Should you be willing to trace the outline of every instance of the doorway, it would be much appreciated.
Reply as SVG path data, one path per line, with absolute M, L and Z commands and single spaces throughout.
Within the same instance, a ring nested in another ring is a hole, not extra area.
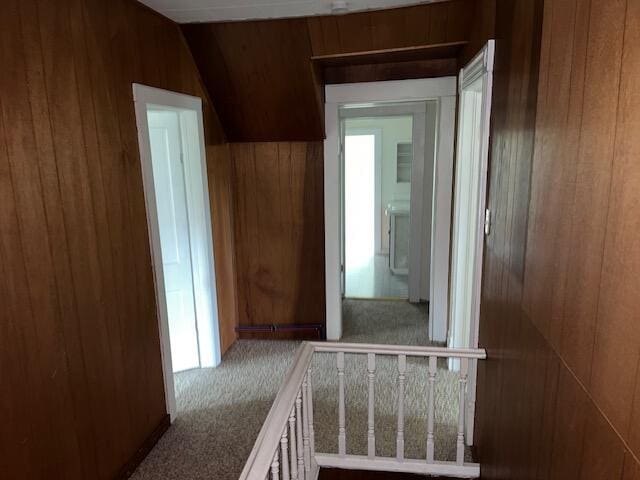
M 175 414 L 175 395 L 173 377 L 175 373 L 191 369 L 217 366 L 220 362 L 220 354 L 212 232 L 205 158 L 202 116 L 202 103 L 199 98 L 135 84 L 133 88 L 148 222 L 155 280 L 167 404 L 172 420 Z
M 351 296 L 368 298 L 395 297 L 414 303 L 429 302 L 429 312 L 425 311 L 424 334 L 430 342 L 446 342 L 448 298 L 448 261 L 451 203 L 456 77 L 334 85 L 327 85 L 325 92 L 326 139 L 324 146 L 326 306 L 327 338 L 335 341 L 343 336 L 343 298 Z M 366 293 L 356 292 L 349 284 L 354 264 L 362 271 L 374 271 L 377 258 L 387 279 L 402 280 L 405 285 L 395 291 L 376 287 L 376 277 L 368 274 L 369 283 L 359 282 Z M 384 133 L 377 134 L 383 139 L 376 142 L 376 131 L 384 131 L 384 120 L 403 118 L 410 127 L 405 129 L 404 137 L 393 141 L 384 141 Z M 396 189 L 392 197 L 386 197 L 383 190 L 385 154 L 392 165 L 390 177 Z M 362 237 L 361 246 L 351 248 L 355 261 L 346 258 L 350 247 L 349 230 Z M 356 156 L 355 165 L 359 165 L 350 182 L 350 153 Z M 376 144 L 380 144 L 380 151 L 389 153 L 376 154 Z M 381 166 L 376 169 L 375 162 L 379 156 Z M 355 194 L 347 193 L 350 183 Z M 376 200 L 376 188 L 381 192 Z
M 495 42 L 491 39 L 472 61 L 461 70 L 459 84 L 458 131 L 456 158 L 451 266 L 450 315 L 450 327 L 447 345 L 452 348 L 478 348 L 478 342 L 484 237 L 490 233 L 490 211 L 486 210 L 486 201 L 493 63 Z M 472 443 L 474 419 L 477 372 L 474 364 L 469 371 L 469 391 L 467 409 L 467 441 Z M 450 368 L 458 369 L 458 361 L 450 361 Z
M 410 281 L 417 282 L 429 275 L 413 274 L 410 244 L 421 252 L 414 260 L 419 261 L 421 256 L 426 257 L 425 262 L 417 264 L 416 269 L 429 268 L 429 239 L 424 240 L 421 229 L 411 230 L 411 186 L 419 191 L 414 200 L 432 196 L 432 175 L 412 177 L 412 170 L 424 171 L 425 153 L 425 120 L 426 104 L 420 102 L 415 104 L 355 108 L 343 107 L 340 112 L 343 132 L 342 142 L 344 151 L 342 172 L 344 194 L 342 203 L 344 266 L 344 298 L 409 300 Z M 422 219 L 413 218 L 414 225 L 431 222 L 431 209 L 421 203 L 412 205 L 414 214 L 421 215 Z M 428 286 L 412 285 L 415 292 L 411 301 L 428 301 Z M 433 163 L 433 148 L 427 162 L 431 171 Z

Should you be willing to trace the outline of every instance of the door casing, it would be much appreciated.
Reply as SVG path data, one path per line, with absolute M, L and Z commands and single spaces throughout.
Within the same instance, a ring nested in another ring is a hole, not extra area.
M 167 412 L 173 422 L 177 413 L 171 354 L 161 249 L 147 115 L 148 108 L 175 110 L 180 113 L 181 128 L 184 135 L 190 135 L 190 140 L 184 142 L 185 182 L 187 186 L 187 201 L 189 208 L 192 245 L 192 259 L 201 366 L 217 366 L 221 359 L 214 252 L 206 164 L 202 107 L 201 98 L 134 83 L 132 87 L 135 111 L 149 235 L 156 294 L 156 302 Z

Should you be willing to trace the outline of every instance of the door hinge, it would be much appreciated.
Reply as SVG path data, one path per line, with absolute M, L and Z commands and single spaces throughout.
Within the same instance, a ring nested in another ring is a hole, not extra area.
M 484 224 L 484 232 L 487 237 L 490 233 L 491 223 L 491 212 L 489 209 L 485 209 Z

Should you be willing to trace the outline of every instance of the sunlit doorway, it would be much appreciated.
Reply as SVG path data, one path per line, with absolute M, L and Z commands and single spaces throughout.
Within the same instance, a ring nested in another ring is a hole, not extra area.
M 348 118 L 344 120 L 344 207 L 345 298 L 365 298 L 408 299 L 411 171 L 413 153 L 412 134 L 413 118 L 409 115 L 364 117 Z

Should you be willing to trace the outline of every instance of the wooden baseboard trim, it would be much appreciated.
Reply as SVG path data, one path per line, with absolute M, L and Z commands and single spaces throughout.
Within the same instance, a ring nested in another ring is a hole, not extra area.
M 166 414 L 157 426 L 133 455 L 120 470 L 116 476 L 116 480 L 123 480 L 129 478 L 170 426 L 170 418 L 168 414 Z

